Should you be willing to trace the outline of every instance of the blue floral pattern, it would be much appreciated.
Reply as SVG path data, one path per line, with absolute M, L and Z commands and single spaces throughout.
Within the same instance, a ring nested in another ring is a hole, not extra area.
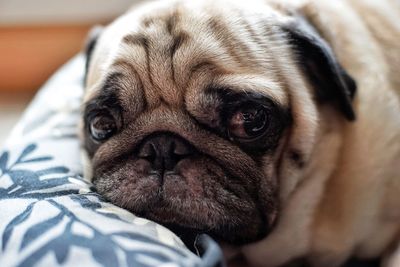
M 203 253 L 196 255 L 189 251 L 179 239 L 167 229 L 153 222 L 137 217 L 130 213 L 113 205 L 98 195 L 90 182 L 83 179 L 81 173 L 82 167 L 79 158 L 79 143 L 77 139 L 77 129 L 82 91 L 81 84 L 83 69 L 83 60 L 80 55 L 60 71 L 40 92 L 14 130 L 10 138 L 6 143 L 6 150 L 0 153 L 0 267 L 15 266 L 169 266 L 223 266 L 221 252 L 218 246 L 207 235 L 198 239 L 198 246 Z

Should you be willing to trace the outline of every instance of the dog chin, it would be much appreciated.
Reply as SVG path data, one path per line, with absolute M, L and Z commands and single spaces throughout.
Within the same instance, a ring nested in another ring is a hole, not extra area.
M 208 234 L 218 241 L 221 241 L 237 245 L 242 245 L 254 242 L 266 236 L 270 229 L 266 223 L 259 217 L 254 216 L 244 219 L 246 218 L 229 217 L 229 214 L 221 216 L 212 215 L 212 212 L 208 211 L 204 211 L 204 214 L 193 214 L 193 211 L 198 209 L 194 204 L 192 209 L 188 203 L 187 205 L 187 209 L 177 208 L 177 206 L 167 205 L 170 207 L 162 206 L 144 214 L 138 214 L 141 216 L 152 220 L 165 226 L 174 232 L 186 243 L 187 239 L 191 242 L 198 234 Z M 223 220 L 227 220 L 224 222 L 220 222 Z
M 194 198 L 192 190 L 187 185 L 181 177 L 169 177 L 161 184 L 158 179 L 148 177 L 145 184 L 141 184 L 136 196 L 140 195 L 145 197 L 137 198 L 132 195 L 130 200 L 128 194 L 123 194 L 124 198 L 119 198 L 120 193 L 104 188 L 103 184 L 100 179 L 95 183 L 100 193 L 104 194 L 111 202 L 129 210 L 139 216 L 152 220 L 165 226 L 177 234 L 188 247 L 192 248 L 196 237 L 200 234 L 208 234 L 218 241 L 222 241 L 237 245 L 242 245 L 256 241 L 266 236 L 270 229 L 269 223 L 257 209 L 256 205 L 252 201 L 241 199 L 234 199 L 233 192 L 228 192 L 223 188 L 214 188 L 215 192 L 220 196 L 224 195 L 226 203 L 222 203 L 218 196 L 215 198 L 204 198 L 201 194 Z M 227 199 L 232 196 L 230 204 Z

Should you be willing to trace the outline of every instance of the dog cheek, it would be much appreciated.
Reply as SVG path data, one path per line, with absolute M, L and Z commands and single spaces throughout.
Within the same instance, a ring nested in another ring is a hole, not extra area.
M 179 163 L 178 167 L 181 178 L 184 180 L 188 191 L 192 197 L 196 199 L 209 198 L 215 198 L 214 192 L 227 181 L 222 181 L 226 176 L 222 170 L 209 160 L 203 159 L 196 159 L 194 160 L 185 160 Z
M 142 212 L 144 208 L 154 203 L 158 197 L 158 194 L 160 186 L 160 180 L 156 177 L 149 175 L 148 172 L 149 166 L 141 160 L 128 162 L 120 166 L 117 166 L 112 170 L 98 176 L 98 177 L 94 182 L 97 191 L 113 203 L 123 208 L 125 208 L 135 212 Z

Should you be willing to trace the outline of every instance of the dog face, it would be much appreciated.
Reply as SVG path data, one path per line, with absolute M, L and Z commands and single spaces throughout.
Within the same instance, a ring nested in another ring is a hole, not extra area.
M 320 106 L 331 106 L 350 120 L 354 118 L 350 102 L 356 86 L 336 61 L 329 47 L 306 21 L 276 7 L 257 2 L 252 5 L 225 1 L 173 2 L 148 4 L 129 12 L 110 25 L 89 43 L 82 132 L 83 144 L 89 158 L 93 181 L 99 192 L 115 204 L 181 232 L 206 232 L 220 240 L 236 244 L 248 243 L 264 237 L 276 223 L 282 203 L 299 181 L 297 173 L 306 165 L 316 137 Z

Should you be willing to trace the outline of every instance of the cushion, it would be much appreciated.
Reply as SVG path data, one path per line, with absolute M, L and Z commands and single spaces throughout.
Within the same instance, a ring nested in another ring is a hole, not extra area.
M 109 203 L 97 193 L 91 183 L 83 179 L 78 136 L 78 126 L 83 89 L 84 57 L 79 55 L 57 72 L 38 93 L 5 143 L 5 147 L 0 153 L 0 266 L 83 266 L 87 267 L 102 266 L 186 266 L 224 266 L 221 250 L 211 238 L 205 235 L 200 235 L 196 241 L 197 254 L 188 250 L 180 239 L 166 228 L 153 222 L 136 216 L 127 211 Z

